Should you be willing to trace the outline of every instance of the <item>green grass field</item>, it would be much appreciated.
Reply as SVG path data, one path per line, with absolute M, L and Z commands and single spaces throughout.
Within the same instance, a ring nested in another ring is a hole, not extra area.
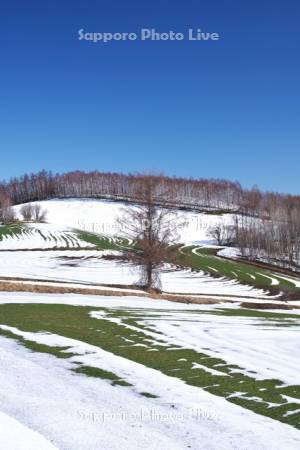
M 17 237 L 17 236 L 22 234 L 26 229 L 26 228 L 27 227 L 22 224 L 11 224 L 7 225 L 4 225 L 0 226 L 0 241 L 2 240 L 4 236 L 8 236 Z
M 94 245 L 97 249 L 102 250 L 115 250 L 119 251 L 126 247 L 130 245 L 128 240 L 120 238 L 113 239 L 105 236 L 90 232 L 78 230 L 75 230 L 78 237 L 81 240 Z
M 183 254 L 182 259 L 186 265 L 196 270 L 201 270 L 212 275 L 213 276 L 224 277 L 228 279 L 234 279 L 242 283 L 264 289 L 271 289 L 273 293 L 277 293 L 281 290 L 295 292 L 299 292 L 300 296 L 300 290 L 296 288 L 294 283 L 280 277 L 280 274 L 272 271 L 242 262 L 230 260 L 216 256 L 215 255 L 216 250 L 213 248 L 201 248 L 193 246 L 183 248 Z M 272 278 L 279 281 L 277 285 L 272 285 Z M 196 254 L 192 252 L 196 249 L 198 249 Z

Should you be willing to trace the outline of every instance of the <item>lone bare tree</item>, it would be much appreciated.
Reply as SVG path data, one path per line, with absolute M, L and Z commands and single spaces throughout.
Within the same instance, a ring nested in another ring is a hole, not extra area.
M 177 233 L 177 228 L 183 225 L 178 219 L 177 215 L 170 209 L 163 205 L 170 201 L 170 194 L 167 190 L 163 190 L 159 182 L 158 178 L 150 175 L 144 175 L 139 177 L 139 187 L 136 200 L 136 204 L 123 209 L 122 216 L 119 217 L 118 222 L 122 234 L 134 242 L 134 248 L 126 250 L 126 257 L 133 265 L 139 267 L 140 271 L 140 284 L 148 290 L 155 290 L 159 291 L 161 287 L 160 277 L 160 273 L 163 267 L 167 263 L 174 263 L 178 254 Z
M 46 220 L 47 212 L 47 211 L 42 208 L 40 204 L 37 203 L 32 206 L 32 216 L 34 221 L 39 222 L 43 222 Z
M 233 225 L 227 225 L 221 222 L 213 226 L 208 229 L 208 235 L 214 239 L 217 243 L 220 246 L 227 245 L 231 244 L 234 238 L 234 229 Z
M 26 203 L 28 204 L 25 204 L 21 207 L 20 212 L 21 216 L 22 216 L 24 221 L 31 221 L 33 216 L 33 205 L 30 203 Z

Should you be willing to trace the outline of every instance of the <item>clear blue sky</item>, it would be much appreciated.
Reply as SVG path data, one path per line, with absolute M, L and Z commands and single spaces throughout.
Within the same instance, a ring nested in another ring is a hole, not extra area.
M 109 0 L 53 0 L 46 2 L 35 0 L 4 0 L 1 4 L 1 29 L 0 148 L 1 154 L 0 179 L 45 168 L 54 171 L 91 170 L 132 172 L 146 170 L 162 171 L 170 175 L 238 179 L 245 187 L 257 184 L 263 189 L 299 193 L 300 139 L 300 27 L 300 5 L 298 0 L 217 0 L 213 1 L 189 0 Z M 142 28 L 155 28 L 160 31 L 186 32 L 189 27 L 220 33 L 221 39 L 216 42 L 143 42 L 139 41 L 102 44 L 78 40 L 78 29 L 96 32 L 138 32 Z

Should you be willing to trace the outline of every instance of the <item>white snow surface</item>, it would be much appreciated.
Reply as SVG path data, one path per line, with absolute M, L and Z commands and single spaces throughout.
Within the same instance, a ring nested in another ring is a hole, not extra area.
M 15 419 L 0 411 L 0 448 L 4 450 L 57 450 L 57 446 L 56 448 L 41 435 L 37 432 L 30 429 L 19 422 Z
M 124 230 L 120 229 L 116 221 L 117 217 L 121 217 L 123 208 L 133 208 L 127 203 L 93 199 L 57 199 L 37 202 L 47 211 L 47 221 L 52 224 L 71 227 L 110 236 L 123 236 Z M 217 215 L 186 211 L 177 211 L 177 222 L 179 226 L 183 221 L 187 224 L 183 227 L 178 226 L 179 241 L 183 243 L 201 242 L 202 243 L 215 243 L 208 233 L 208 229 L 216 224 L 223 223 L 232 224 L 234 215 L 230 214 Z M 16 214 L 20 219 L 20 211 L 22 204 L 14 207 Z
M 217 254 L 219 256 L 221 256 L 229 258 L 237 258 L 240 256 L 241 256 L 239 249 L 235 247 L 225 247 L 218 251 Z
M 28 333 L 12 328 L 13 332 L 31 340 L 49 345 L 70 346 L 70 351 L 76 354 L 68 361 L 44 354 L 34 353 L 7 338 L 0 337 L 0 402 L 3 413 L 18 421 L 34 433 L 38 433 L 60 450 L 95 450 L 100 448 L 105 450 L 145 448 L 151 450 L 161 449 L 180 450 L 187 448 L 194 450 L 267 450 L 298 449 L 300 445 L 300 432 L 290 426 L 254 413 L 195 387 L 187 385 L 179 379 L 171 377 L 83 342 L 47 333 Z M 149 308 L 159 314 L 164 311 L 165 315 L 176 322 L 182 317 L 184 324 L 191 310 L 216 308 L 214 306 L 178 305 L 170 311 L 170 302 L 138 298 L 107 298 L 58 295 L 12 294 L 0 294 L 0 302 L 81 303 L 105 306 L 144 309 L 146 315 Z M 111 371 L 131 382 L 133 386 L 127 388 L 112 385 L 101 379 L 94 379 L 68 371 L 75 362 L 79 362 Z M 164 328 L 163 333 L 183 344 L 197 348 L 196 337 L 184 330 L 178 334 Z M 146 398 L 138 394 L 143 390 L 160 396 L 155 399 Z M 16 437 L 4 448 L 8 450 L 20 450 L 14 446 Z M 41 450 L 49 448 L 32 444 L 31 450 Z M 8 416 L 0 415 L 0 422 L 4 427 Z M 266 353 L 260 362 L 267 366 L 269 361 Z M 198 327 L 206 328 L 209 323 L 198 321 Z M 225 344 L 230 346 L 229 335 L 225 334 Z M 286 341 L 282 347 L 286 352 Z M 257 339 L 256 346 L 262 347 Z M 249 324 L 244 322 L 244 327 L 248 328 Z M 239 336 L 243 335 L 241 326 Z M 218 323 L 224 330 L 224 324 Z

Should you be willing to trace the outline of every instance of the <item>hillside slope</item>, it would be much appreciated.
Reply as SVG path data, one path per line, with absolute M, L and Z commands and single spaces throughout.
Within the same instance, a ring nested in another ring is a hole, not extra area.
M 38 202 L 47 212 L 47 222 L 58 225 L 79 229 L 111 236 L 122 236 L 122 230 L 118 226 L 116 222 L 117 217 L 121 217 L 123 208 L 133 208 L 127 203 L 106 200 L 88 199 L 58 199 Z M 221 223 L 232 224 L 234 215 L 232 214 L 208 214 L 189 211 L 178 211 L 176 212 L 178 220 L 178 225 L 185 221 L 184 227 L 178 227 L 179 241 L 183 243 L 213 243 L 207 231 L 212 226 Z M 23 205 L 19 205 L 13 208 L 20 219 L 20 211 Z

